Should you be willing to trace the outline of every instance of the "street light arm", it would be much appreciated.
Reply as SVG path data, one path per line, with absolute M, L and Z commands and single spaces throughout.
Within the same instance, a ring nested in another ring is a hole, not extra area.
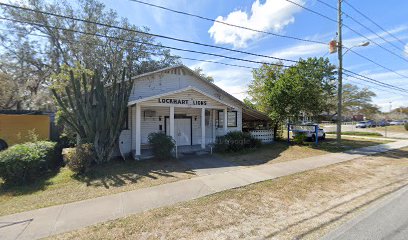
M 353 48 L 358 47 L 364 47 L 369 45 L 371 43 L 367 41 L 368 42 L 364 42 L 357 45 L 355 45 L 349 48 L 347 47 L 343 46 L 341 47 L 348 49 L 341 55 L 343 56 L 349 51 Z
M 357 46 L 353 46 L 349 48 L 342 46 L 347 49 L 342 55 L 343 56 L 349 51 L 353 48 Z

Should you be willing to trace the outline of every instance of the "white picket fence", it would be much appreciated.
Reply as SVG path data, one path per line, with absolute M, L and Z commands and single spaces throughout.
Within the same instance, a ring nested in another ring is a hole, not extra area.
M 261 140 L 262 143 L 269 143 L 273 142 L 274 136 L 273 128 L 269 130 L 254 130 L 250 131 L 251 136 L 259 140 Z

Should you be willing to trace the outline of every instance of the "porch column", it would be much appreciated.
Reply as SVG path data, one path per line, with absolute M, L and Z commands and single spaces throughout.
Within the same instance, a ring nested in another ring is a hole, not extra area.
M 227 129 L 228 119 L 227 112 L 227 108 L 224 108 L 223 113 L 224 111 L 224 125 L 223 123 L 224 134 L 227 134 L 228 128 Z
M 205 135 L 206 130 L 205 127 L 205 108 L 201 108 L 201 148 L 204 149 L 205 149 L 205 138 L 206 140 Z
M 141 108 L 140 104 L 136 104 L 136 114 L 135 129 L 135 133 L 136 133 L 135 137 L 135 141 L 136 149 L 135 147 L 136 153 L 136 158 L 139 158 L 141 155 Z
M 174 128 L 174 106 L 170 106 L 170 110 L 169 123 L 169 130 L 170 136 L 174 139 L 175 139 Z
M 216 114 L 218 114 L 218 110 L 212 110 L 212 133 L 213 143 L 215 143 L 216 139 Z

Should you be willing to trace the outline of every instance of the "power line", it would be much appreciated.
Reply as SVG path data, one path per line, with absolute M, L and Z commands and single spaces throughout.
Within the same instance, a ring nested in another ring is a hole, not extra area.
M 202 19 L 221 23 L 229 25 L 232 25 L 227 23 L 213 19 L 211 19 L 204 17 L 184 12 L 167 8 L 167 7 L 162 6 L 144 2 L 139 0 L 129 0 L 131 1 L 150 6 L 158 8 L 177 13 L 182 14 L 189 16 L 196 17 Z M 408 77 L 398 73 L 397 72 L 378 63 L 377 63 L 370 59 L 366 57 L 351 50 L 353 53 L 357 54 L 361 57 L 362 57 L 371 62 L 387 70 L 395 73 L 405 78 L 408 78 Z M 298 6 L 321 16 L 334 22 L 338 22 L 336 21 L 338 20 L 332 19 L 322 14 L 310 9 L 290 0 L 285 0 L 287 1 Z M 338 9 L 322 1 L 318 0 L 318 1 L 323 3 L 332 8 L 337 10 Z M 233 26 L 246 29 L 248 28 L 244 27 L 233 25 Z M 326 45 L 326 43 L 320 42 L 321 43 Z M 252 29 L 247 29 L 250 30 Z M 299 61 L 294 61 L 297 62 Z
M 188 60 L 195 61 L 210 63 L 218 64 L 223 65 L 236 67 L 250 69 L 257 69 L 257 68 L 241 65 L 235 64 L 225 63 L 217 61 L 210 60 L 200 59 L 195 58 L 187 57 L 176 56 L 176 58 Z M 38 34 L 30 33 L 25 33 L 25 32 L 8 29 L 4 29 L 0 28 L 0 31 L 6 31 L 18 33 L 23 33 L 28 35 L 41 37 L 46 38 L 51 38 L 50 36 Z M 151 52 L 143 50 L 141 50 L 141 52 L 154 55 L 166 56 L 166 54 Z M 41 54 L 45 54 L 47 53 L 41 52 L 37 52 Z M 99 46 L 103 46 L 104 45 L 98 44 Z
M 42 11 L 14 5 L 4 3 L 0 3 L 0 5 L 17 9 L 35 12 L 43 14 L 72 20 L 77 21 L 93 24 L 110 28 L 113 28 L 121 30 L 126 31 L 147 35 L 154 37 L 162 38 L 175 41 L 192 44 L 208 47 L 239 53 L 244 54 L 260 57 L 263 57 L 281 61 L 285 61 L 297 63 L 298 61 L 270 56 L 259 54 L 238 50 L 228 48 L 209 44 L 201 43 L 193 41 L 172 37 L 151 33 L 141 31 L 133 29 L 121 27 L 103 23 L 68 16 Z
M 118 40 L 123 41 L 132 42 L 140 44 L 143 44 L 156 47 L 169 49 L 173 50 L 199 54 L 217 57 L 246 62 L 260 64 L 274 65 L 275 66 L 290 67 L 290 66 L 282 64 L 264 62 L 234 57 L 200 51 L 193 50 L 180 48 L 176 47 L 167 46 L 159 44 L 155 44 L 147 42 L 138 41 L 138 40 L 127 39 L 95 33 L 90 33 L 78 30 L 69 29 L 53 26 L 26 21 L 6 18 L 2 17 L 0 17 L 0 19 L 34 25 L 41 27 L 46 27 L 55 29 L 59 30 L 73 32 L 88 35 Z
M 295 5 L 303 9 L 313 13 L 322 17 L 332 22 L 333 22 L 337 23 L 337 20 L 329 17 L 323 14 L 311 9 L 306 7 L 302 5 L 297 3 L 290 0 L 284 0 Z
M 371 78 L 354 72 L 344 69 L 344 71 L 354 74 L 354 75 L 351 76 L 357 78 L 361 80 L 368 81 L 377 85 L 383 86 L 389 88 L 391 88 L 395 90 L 406 92 L 408 92 L 408 90 L 406 89 L 400 88 L 396 86 L 379 81 Z M 351 75 L 346 73 L 345 73 L 347 75 Z
M 293 36 L 278 34 L 272 32 L 255 29 L 225 22 L 210 18 L 190 13 L 173 9 L 159 5 L 158 5 L 137 0 L 128 0 L 130 1 L 149 6 L 157 8 L 175 13 L 180 14 L 187 16 L 193 17 L 204 20 L 212 22 L 214 22 L 233 27 L 247 30 L 255 32 L 274 36 L 284 38 L 313 43 L 321 44 L 323 45 L 327 45 L 327 43 L 320 41 L 306 39 Z
M 382 46 L 376 42 L 371 40 L 364 35 L 355 30 L 347 25 L 346 26 L 343 22 L 342 26 L 346 27 L 346 28 L 364 38 L 367 40 L 372 42 L 379 47 L 393 55 L 407 62 L 408 62 L 408 60 L 403 57 L 399 56 L 401 55 L 396 54 L 388 49 Z M 306 10 L 322 17 L 329 20 L 330 21 L 337 23 L 337 20 L 336 20 L 318 12 L 304 6 L 300 4 L 294 2 L 290 0 L 284 0 L 291 3 L 297 6 Z
M 257 69 L 257 68 L 241 65 L 225 63 L 211 60 L 197 59 L 198 58 L 183 57 L 177 56 L 177 58 L 182 59 L 196 61 L 210 63 L 223 65 L 236 67 L 250 69 Z M 372 83 L 381 87 L 388 89 L 395 89 L 388 86 L 375 82 L 362 78 L 355 76 L 350 75 L 346 73 L 344 74 L 349 77 L 350 77 L 370 83 Z M 42 35 L 38 34 L 28 33 L 28 35 L 39 36 L 39 37 L 50 38 L 50 36 Z M 142 51 L 143 53 L 147 53 L 155 55 L 160 55 L 165 56 L 165 54 L 149 52 L 150 51 Z M 390 91 L 386 91 L 385 89 L 376 88 L 376 89 L 396 94 L 400 94 L 404 96 L 408 96 L 408 95 L 403 95 L 403 94 Z M 14 32 L 23 33 L 25 32 L 11 30 L 9 29 L 0 29 L 2 31 L 7 31 Z M 243 93 L 247 93 L 247 91 L 243 91 L 245 92 L 239 92 L 239 94 Z M 374 85 L 369 87 L 374 87 L 375 89 Z M 363 86 L 364 84 L 359 83 Z M 364 86 L 368 86 L 370 85 L 366 85 Z
M 332 9 L 336 11 L 337 11 L 337 7 L 335 7 L 321 0 L 316 0 L 319 2 Z
M 393 34 L 388 31 L 382 27 L 366 15 L 357 9 L 345 0 L 342 1 L 349 6 L 351 8 L 368 20 L 379 28 L 383 31 L 387 33 L 395 39 L 405 46 L 407 44 Z
M 94 33 L 83 32 L 83 31 L 69 29 L 42 24 L 26 21 L 12 19 L 0 17 L 0 19 L 34 25 L 41 27 L 46 27 L 60 30 L 65 31 L 75 32 L 77 33 L 106 38 L 115 39 L 123 41 L 135 42 L 136 43 L 149 45 L 157 47 L 171 49 L 173 50 L 189 52 L 212 56 L 225 58 L 235 60 L 248 62 L 252 63 L 263 64 L 275 65 L 285 67 L 291 67 L 282 64 L 278 64 L 262 62 L 232 57 L 222 55 L 192 50 L 184 49 L 156 44 L 134 40 L 126 39 Z M 249 68 L 251 67 L 239 65 L 229 64 L 228 65 L 233 66 Z M 387 85 L 390 87 L 397 88 L 395 86 L 377 81 L 379 83 Z M 214 61 L 208 60 L 203 60 L 206 62 L 220 63 Z M 188 60 L 202 61 L 202 60 L 191 58 Z M 222 64 L 226 65 L 228 64 L 222 63 Z M 367 78 L 367 77 L 360 75 L 361 76 Z M 347 71 L 349 70 L 344 70 Z
M 349 81 L 357 85 L 361 85 L 370 88 L 378 89 L 377 90 L 394 94 L 400 95 L 404 97 L 408 97 L 408 95 L 401 93 L 400 93 L 386 89 L 371 85 L 362 83 L 358 81 L 350 79 L 351 78 L 353 78 L 359 80 L 363 80 L 358 78 L 357 78 L 350 75 L 344 74 L 348 77 L 345 80 Z
M 401 74 L 396 71 L 384 66 L 385 65 L 382 65 L 367 57 L 357 52 L 350 48 L 347 48 L 348 50 L 362 58 L 363 58 L 380 67 L 396 74 L 404 78 L 408 78 L 408 76 L 403 74 Z
M 374 83 L 378 85 L 379 84 L 384 85 L 382 86 L 387 86 L 389 88 L 393 88 L 395 90 L 401 91 L 407 93 L 408 93 L 408 89 L 401 88 L 387 83 L 382 82 L 378 80 L 365 76 L 354 72 L 346 69 L 342 69 L 346 72 L 350 73 L 354 75 L 353 77 L 360 78 L 360 79 L 362 78 L 366 80 Z M 347 75 L 350 75 L 346 73 L 344 73 Z
M 395 48 L 401 51 L 404 51 L 404 49 L 403 49 L 389 41 L 380 35 L 378 34 L 370 28 L 363 24 L 359 21 L 355 19 L 355 18 L 343 11 L 342 14 L 343 15 L 349 18 L 359 25 L 361 26 L 375 35 L 379 38 L 380 38 L 385 42 L 386 42 L 391 45 Z M 337 8 L 321 0 L 316 0 L 319 2 L 323 4 L 328 7 L 337 11 Z
M 402 57 L 399 55 L 382 46 L 376 42 L 370 39 L 364 35 L 355 30 L 347 25 L 343 24 L 341 24 L 345 27 L 362 37 L 371 42 L 372 42 L 379 47 L 393 55 L 401 59 L 406 62 L 408 62 L 408 60 L 406 58 Z

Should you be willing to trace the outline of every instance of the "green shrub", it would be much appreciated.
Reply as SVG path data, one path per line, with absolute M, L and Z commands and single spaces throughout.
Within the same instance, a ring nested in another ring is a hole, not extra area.
M 62 149 L 63 148 L 70 148 L 75 147 L 77 140 L 75 135 L 69 132 L 62 132 L 59 137 L 58 142 Z
M 298 133 L 295 135 L 294 134 L 293 140 L 295 143 L 300 145 L 304 144 L 305 140 L 306 142 L 307 136 L 305 133 L 300 132 Z
M 18 184 L 27 183 L 31 181 L 34 181 L 40 177 L 46 172 L 58 166 L 60 162 L 61 156 L 60 149 L 55 142 L 40 141 L 38 142 L 19 144 L 13 146 L 4 151 L 0 152 L 0 177 L 8 184 Z
M 153 152 L 153 154 L 157 159 L 162 160 L 166 160 L 172 157 L 172 152 L 175 147 L 175 145 L 171 137 L 166 135 L 165 133 L 159 132 L 154 132 L 149 134 L 148 139 L 150 145 L 151 145 Z
M 408 132 L 408 122 L 404 124 L 405 130 L 407 130 Z
M 91 165 L 94 160 L 94 152 L 93 145 L 91 144 L 81 144 L 74 148 L 72 148 L 65 152 L 64 156 L 64 160 L 69 169 L 78 174 L 80 174 L 84 173 L 88 171 Z
M 261 145 L 261 141 L 253 137 L 248 133 L 243 132 L 239 131 L 235 131 L 225 134 L 227 135 L 217 137 L 215 144 L 215 151 L 222 152 L 237 152 L 244 149 L 256 148 L 260 146 Z

